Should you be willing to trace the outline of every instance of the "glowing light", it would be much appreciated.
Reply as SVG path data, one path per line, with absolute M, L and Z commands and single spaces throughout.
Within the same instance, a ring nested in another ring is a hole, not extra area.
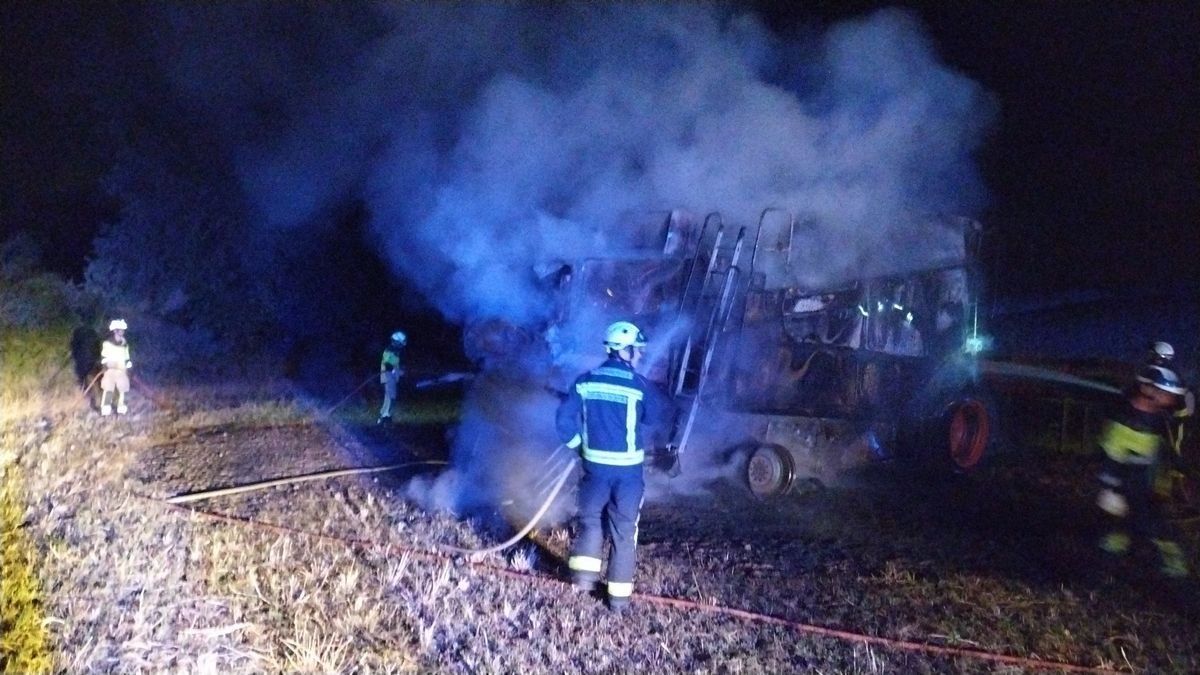
M 968 354 L 978 354 L 983 352 L 990 348 L 992 344 L 992 339 L 987 336 L 980 336 L 976 335 L 969 338 L 964 342 L 963 351 Z
M 869 312 L 862 305 L 858 305 L 857 308 L 861 315 L 865 317 L 869 316 Z

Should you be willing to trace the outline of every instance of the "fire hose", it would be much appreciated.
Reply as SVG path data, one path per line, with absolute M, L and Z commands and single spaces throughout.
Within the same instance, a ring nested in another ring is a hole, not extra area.
M 858 644 L 871 645 L 903 651 L 953 658 L 965 658 L 1028 669 L 1107 674 L 1120 672 L 1103 666 L 1088 666 L 1060 661 L 1010 655 L 974 648 L 947 646 L 867 634 L 805 623 L 766 614 L 690 600 L 642 593 L 634 594 L 634 598 L 649 604 L 662 607 L 717 614 L 791 629 L 803 634 L 819 636 Z M 152 502 L 181 510 L 193 515 L 321 541 L 336 543 L 360 549 L 382 549 L 386 552 L 401 550 L 423 557 L 446 559 L 447 550 L 429 551 L 368 540 L 343 538 L 245 518 L 200 510 L 156 499 L 141 497 Z M 472 567 L 489 570 L 501 575 L 527 582 L 546 584 L 562 582 L 551 578 L 518 572 L 479 561 L 467 561 Z
M 102 370 L 96 374 L 82 392 L 80 396 L 80 400 L 85 399 L 91 389 L 102 376 L 104 371 Z
M 1008 655 L 976 649 L 937 645 L 870 635 L 803 623 L 760 613 L 669 597 L 638 593 L 639 599 L 658 606 L 723 614 L 738 618 L 791 628 L 803 633 L 870 645 L 948 657 L 962 657 L 1042 670 L 1051 669 L 1070 672 L 1088 672 L 1111 673 L 1116 671 L 1105 668 Z M 212 497 L 229 495 L 273 486 L 339 476 L 386 471 L 409 466 L 446 463 L 439 461 L 422 461 L 376 467 L 334 470 L 234 487 L 181 495 L 164 500 L 152 500 L 202 516 L 357 546 L 378 547 L 378 543 L 365 540 L 354 540 L 306 532 L 283 526 L 189 508 L 178 505 Z M 552 464 L 563 471 L 552 474 L 557 476 L 552 489 L 536 513 L 519 532 L 502 543 L 482 549 L 472 549 L 439 544 L 433 553 L 414 551 L 428 555 L 443 553 L 477 555 L 495 552 L 511 546 L 528 534 L 545 514 L 575 469 L 575 459 L 554 460 L 566 446 L 560 446 L 543 462 L 543 467 Z M 548 581 L 540 577 L 533 577 L 477 562 L 472 562 L 523 580 Z
M 427 460 L 374 467 L 355 468 L 331 470 L 258 482 L 244 485 L 184 494 L 164 499 L 167 504 L 179 504 L 192 502 L 215 497 L 232 495 L 285 485 L 341 476 L 374 473 L 421 465 L 443 465 L 447 462 L 440 460 Z
M 173 505 L 188 503 L 223 496 L 227 496 L 292 484 L 342 476 L 382 472 L 415 466 L 432 465 L 444 465 L 448 462 L 440 460 L 426 460 L 373 467 L 338 469 L 268 480 L 250 484 L 183 494 L 167 498 L 164 502 Z M 471 549 L 440 544 L 438 548 L 457 554 L 480 555 L 503 550 L 519 542 L 538 524 L 555 500 L 575 468 L 575 459 L 569 458 L 556 464 L 556 469 L 551 475 L 556 477 L 555 482 L 546 486 L 551 488 L 547 493 L 544 488 L 536 493 L 540 496 L 546 494 L 544 501 L 531 519 L 514 535 L 500 544 L 481 549 Z M 551 454 L 552 458 L 566 446 L 560 446 Z
M 377 378 L 378 374 L 373 373 L 353 390 L 331 407 L 323 412 L 323 416 L 329 416 L 337 409 L 366 386 Z
M 574 462 L 570 462 L 570 466 L 561 472 L 549 495 L 544 501 L 539 509 L 521 530 L 505 541 L 490 547 L 479 549 L 470 549 L 446 545 L 439 546 L 443 550 L 459 554 L 478 555 L 496 552 L 507 548 L 515 544 L 525 537 L 537 524 L 557 497 L 563 486 L 574 470 Z

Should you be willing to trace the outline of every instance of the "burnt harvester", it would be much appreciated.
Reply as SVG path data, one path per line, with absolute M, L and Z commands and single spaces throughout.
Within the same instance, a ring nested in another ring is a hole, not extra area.
M 935 252 L 927 245 L 919 268 L 806 284 L 803 268 L 814 266 L 813 252 L 797 249 L 806 238 L 806 225 L 784 210 L 766 209 L 753 226 L 729 227 L 716 212 L 700 220 L 677 211 L 660 217 L 655 247 L 619 256 L 568 261 L 547 266 L 544 277 L 556 300 L 555 315 L 542 333 L 555 363 L 571 374 L 594 357 L 596 327 L 618 318 L 632 320 L 652 336 L 649 377 L 669 391 L 680 411 L 670 442 L 688 466 L 694 454 L 735 453 L 744 460 L 749 488 L 760 497 L 786 492 L 800 476 L 826 477 L 875 457 L 890 456 L 950 471 L 969 471 L 981 462 L 996 430 L 994 408 L 979 380 L 975 357 L 980 345 L 979 277 L 973 263 L 980 236 L 979 223 L 965 218 L 934 218 L 922 224 L 942 246 Z

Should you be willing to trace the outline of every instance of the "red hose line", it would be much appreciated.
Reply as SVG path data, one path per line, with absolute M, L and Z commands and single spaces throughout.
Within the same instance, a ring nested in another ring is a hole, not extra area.
M 634 593 L 634 598 L 645 603 L 680 609 L 701 611 L 789 628 L 801 633 L 905 651 L 986 661 L 1037 670 L 1054 670 L 1079 673 L 1117 673 L 1121 671 L 1106 668 L 1009 655 L 978 649 L 953 647 L 868 635 L 851 631 L 825 627 L 739 609 L 662 596 Z M 375 541 L 341 537 L 309 532 L 285 526 L 192 508 L 138 495 L 143 499 L 174 509 L 216 520 L 246 525 L 286 534 L 296 535 L 361 548 L 403 551 L 427 559 L 452 560 L 458 557 L 445 552 L 425 550 L 402 545 L 384 544 Z M 494 572 L 508 577 L 545 584 L 549 583 L 562 584 L 558 580 L 519 572 L 477 561 L 468 560 L 467 564 L 474 568 Z

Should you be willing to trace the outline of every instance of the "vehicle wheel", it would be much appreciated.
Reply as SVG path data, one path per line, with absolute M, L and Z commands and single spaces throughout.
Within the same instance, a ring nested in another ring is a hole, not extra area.
M 795 465 L 792 456 L 785 448 L 775 445 L 759 445 L 750 453 L 746 466 L 747 483 L 752 494 L 763 499 L 784 494 L 791 488 L 795 477 Z
M 981 399 L 968 395 L 952 401 L 947 407 L 941 427 L 945 435 L 943 441 L 937 445 L 944 447 L 951 469 L 960 472 L 971 471 L 979 465 L 983 458 L 992 436 L 992 416 L 990 406 Z

